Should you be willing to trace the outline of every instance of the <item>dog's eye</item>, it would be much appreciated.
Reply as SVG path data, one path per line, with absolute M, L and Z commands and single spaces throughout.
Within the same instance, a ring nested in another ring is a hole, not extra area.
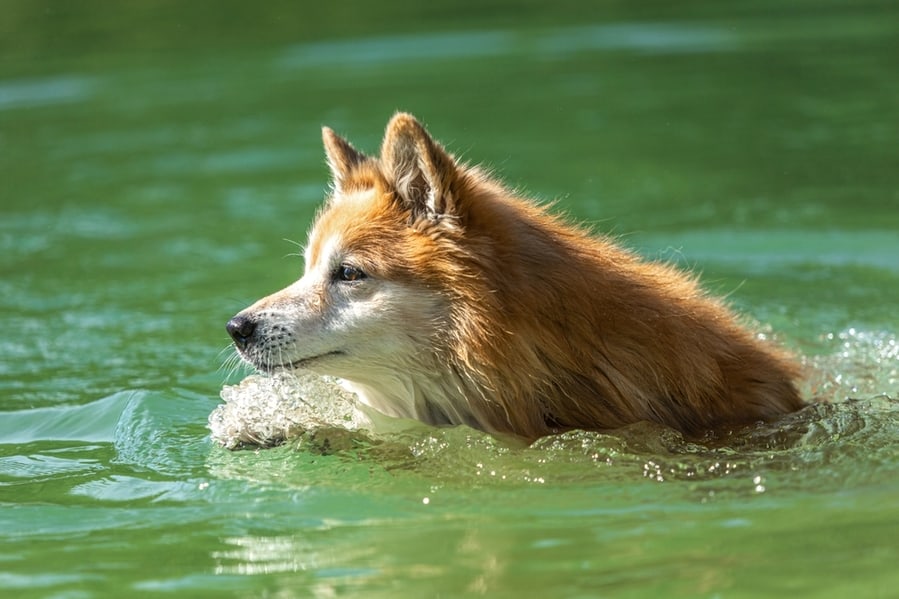
M 360 269 L 354 266 L 344 264 L 339 266 L 336 272 L 336 277 L 339 281 L 350 282 L 358 281 L 366 278 L 366 274 Z

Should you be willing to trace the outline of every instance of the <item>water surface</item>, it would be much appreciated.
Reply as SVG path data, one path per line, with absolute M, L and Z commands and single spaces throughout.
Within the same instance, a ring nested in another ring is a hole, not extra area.
M 899 585 L 899 334 L 899 190 L 894 137 L 899 128 L 898 15 L 889 3 L 644 3 L 595 10 L 582 3 L 463 4 L 453 11 L 392 1 L 368 6 L 216 3 L 110 5 L 91 1 L 75 6 L 5 1 L 0 34 L 0 382 L 0 590 L 16 597 L 233 596 L 334 597 L 519 596 L 891 596 Z M 303 265 L 294 255 L 327 185 L 319 129 L 327 123 L 370 152 L 376 149 L 388 117 L 398 108 L 415 112 L 454 153 L 492 167 L 512 184 L 612 233 L 650 258 L 673 260 L 702 274 L 703 282 L 803 357 L 808 373 L 804 393 L 829 400 L 773 426 L 750 429 L 705 446 L 688 443 L 669 430 L 640 425 L 608 435 L 571 433 L 522 448 L 464 428 L 407 430 L 375 443 L 353 442 L 332 452 L 301 439 L 270 450 L 230 452 L 212 444 L 205 424 L 227 378 L 225 321 L 244 305 L 296 279 Z

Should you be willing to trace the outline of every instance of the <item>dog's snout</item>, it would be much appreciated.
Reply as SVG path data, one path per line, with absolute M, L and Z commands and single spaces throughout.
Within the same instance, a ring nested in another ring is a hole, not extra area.
M 250 317 L 242 314 L 238 314 L 229 320 L 226 325 L 226 330 L 239 348 L 244 350 L 248 346 L 256 329 L 257 323 Z

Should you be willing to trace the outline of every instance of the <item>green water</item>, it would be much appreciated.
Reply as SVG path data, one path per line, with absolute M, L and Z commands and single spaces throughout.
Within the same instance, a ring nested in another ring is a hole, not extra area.
M 566 2 L 321 4 L 210 2 L 115 3 L 2 1 L 0 12 L 0 594 L 13 597 L 230 596 L 239 597 L 751 597 L 756 596 L 887 597 L 899 594 L 899 401 L 899 180 L 899 12 L 891 2 L 660 2 L 608 3 Z M 227 377 L 219 368 L 229 354 L 224 322 L 245 304 L 296 279 L 303 265 L 293 255 L 327 186 L 319 129 L 326 123 L 372 152 L 394 110 L 412 110 L 454 153 L 490 165 L 510 183 L 616 234 L 649 257 L 671 259 L 702 272 L 704 282 L 804 356 L 809 369 L 805 391 L 832 400 L 771 427 L 744 432 L 712 448 L 687 444 L 669 431 L 640 426 L 608 435 L 574 433 L 518 449 L 465 429 L 415 431 L 329 455 L 295 442 L 272 450 L 228 452 L 210 442 L 205 422 Z

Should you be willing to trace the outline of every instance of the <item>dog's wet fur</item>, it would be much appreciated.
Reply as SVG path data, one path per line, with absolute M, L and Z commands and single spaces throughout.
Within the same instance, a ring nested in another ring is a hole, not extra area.
M 712 430 L 770 420 L 804 406 L 796 387 L 798 369 L 790 354 L 753 334 L 723 302 L 704 293 L 693 276 L 665 263 L 646 261 L 608 237 L 595 234 L 514 193 L 482 169 L 461 163 L 436 142 L 413 116 L 400 112 L 389 121 L 379 156 L 366 156 L 329 128 L 323 128 L 324 145 L 332 175 L 332 191 L 309 233 L 303 278 L 241 311 L 226 325 L 241 356 L 262 372 L 305 370 L 341 378 L 362 402 L 387 415 L 417 419 L 435 425 L 465 424 L 493 433 L 511 434 L 529 440 L 572 429 L 607 430 L 642 421 L 661 423 L 694 437 Z

